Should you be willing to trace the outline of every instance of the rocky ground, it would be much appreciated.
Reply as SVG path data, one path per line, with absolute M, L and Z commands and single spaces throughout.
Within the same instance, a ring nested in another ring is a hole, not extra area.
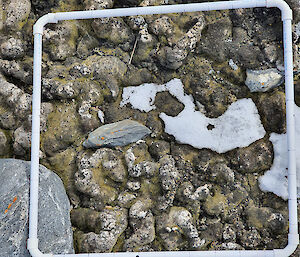
M 71 217 L 76 252 L 145 251 L 184 250 L 263 249 L 283 248 L 286 244 L 288 227 L 287 202 L 272 193 L 261 192 L 258 180 L 272 165 L 274 155 L 273 146 L 269 139 L 270 133 L 285 133 L 285 99 L 283 77 L 283 60 L 282 29 L 280 13 L 277 9 L 256 8 L 208 12 L 114 18 L 78 21 L 68 21 L 47 25 L 43 39 L 41 142 L 40 162 L 62 179 L 72 206 Z M 186 3 L 197 2 L 181 0 L 67 0 L 2 0 L 0 27 L 0 158 L 30 159 L 32 73 L 33 50 L 32 26 L 39 17 L 50 12 Z M 208 149 L 199 149 L 177 142 L 173 136 L 166 133 L 159 114 L 163 112 L 170 116 L 177 116 L 184 108 L 183 104 L 168 92 L 159 92 L 153 100 L 157 108 L 147 112 L 133 109 L 129 103 L 121 107 L 123 89 L 129 86 L 138 86 L 144 83 L 164 84 L 174 78 L 181 79 L 185 93 L 191 95 L 198 109 L 210 118 L 221 117 L 231 104 L 242 98 L 251 98 L 257 107 L 266 134 L 263 138 L 246 147 L 234 149 L 220 154 Z M 102 125 L 125 120 L 132 119 L 151 130 L 150 136 L 129 145 L 88 149 L 82 146 L 89 133 Z M 294 10 L 293 33 L 295 60 L 294 64 L 296 103 L 300 107 L 300 38 L 300 7 L 298 1 L 288 0 Z

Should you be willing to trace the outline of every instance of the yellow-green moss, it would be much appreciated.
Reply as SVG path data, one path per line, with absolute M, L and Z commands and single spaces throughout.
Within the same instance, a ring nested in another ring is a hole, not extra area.
M 107 182 L 111 181 L 111 180 L 104 176 L 101 165 L 98 166 L 98 167 L 91 169 L 93 174 L 93 178 L 99 186 L 100 188 L 102 199 L 104 203 L 104 204 L 112 202 L 117 196 L 117 190 Z
M 94 49 L 94 53 L 100 56 L 114 56 L 119 58 L 124 61 L 127 59 L 129 62 L 129 58 L 130 58 L 128 53 L 123 51 L 123 50 L 118 47 L 114 48 L 100 47 Z
M 69 148 L 64 151 L 57 154 L 52 157 L 48 158 L 51 165 L 51 169 L 57 174 L 59 175 L 63 182 L 65 187 L 67 187 L 70 183 L 70 179 L 72 179 L 73 174 L 76 169 L 76 165 L 75 162 L 77 154 L 75 150 L 73 148 Z
M 139 191 L 142 197 L 143 196 L 145 198 L 150 198 L 154 200 L 157 199 L 158 196 L 162 195 L 162 191 L 160 185 L 160 181 L 157 175 L 153 177 L 153 178 L 149 180 L 147 179 L 142 179 L 141 183 L 141 187 Z
M 82 245 L 82 241 L 83 241 L 85 237 L 84 238 L 84 233 L 81 231 L 77 229 L 73 232 L 73 240 L 75 252 L 78 253 L 82 252 L 81 245 Z
M 215 11 L 205 12 L 205 19 L 207 24 L 211 24 L 217 22 L 218 22 L 223 19 L 227 20 L 229 19 L 229 15 L 230 11 L 228 10 L 223 10 L 219 11 Z
M 112 250 L 112 252 L 119 252 L 123 251 L 123 248 L 125 240 L 125 233 L 123 233 L 118 237 L 117 241 Z
M 54 111 L 49 114 L 47 122 L 47 128 L 46 132 L 41 132 L 41 144 L 42 148 L 47 148 L 49 153 L 68 148 L 71 144 L 76 145 L 82 141 L 83 137 L 86 137 L 81 132 L 79 128 L 79 118 L 76 109 L 76 104 L 64 101 L 54 103 Z
M 207 213 L 212 215 L 216 214 L 220 214 L 220 212 L 224 211 L 224 210 L 227 205 L 228 201 L 227 197 L 223 194 L 221 193 L 219 189 L 216 189 L 215 192 L 214 196 L 209 196 L 206 201 L 204 205 L 205 205 L 205 209 Z
M 64 0 L 60 0 L 58 4 L 58 7 L 54 8 L 52 8 L 52 12 L 65 12 L 79 10 L 83 10 L 82 5 L 81 6 L 77 0 L 70 0 L 66 1 Z
M 216 71 L 220 71 L 220 75 L 224 77 L 229 81 L 232 83 L 237 84 L 243 84 L 246 78 L 246 74 L 244 69 L 243 71 L 240 66 L 236 68 L 238 69 L 234 70 L 229 66 L 228 62 L 224 62 L 226 63 L 221 63 L 213 66 Z
M 7 142 L 6 146 L 4 150 L 4 152 L 2 148 L 3 153 L 1 156 L 0 154 L 1 158 L 12 158 L 14 156 L 13 152 L 12 143 L 13 145 L 12 138 L 12 131 L 8 130 L 0 129 L 0 132 L 4 133 L 5 137 L 6 135 Z

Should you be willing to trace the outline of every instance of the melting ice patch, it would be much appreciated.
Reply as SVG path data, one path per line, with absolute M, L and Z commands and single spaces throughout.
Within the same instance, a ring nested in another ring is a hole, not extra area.
M 155 97 L 158 92 L 166 91 L 165 85 L 147 84 L 141 84 L 143 85 L 132 87 L 127 87 L 123 89 L 122 100 L 120 104 L 121 108 L 122 107 L 128 103 L 130 103 L 134 109 L 139 109 L 137 110 L 148 112 L 156 108 L 154 105 Z
M 136 87 L 128 87 L 124 89 L 120 106 L 130 103 L 134 109 L 142 111 L 148 112 L 156 108 L 154 104 L 155 98 L 157 92 L 167 91 L 185 105 L 184 110 L 175 117 L 169 116 L 164 113 L 160 113 L 160 118 L 165 122 L 165 132 L 174 136 L 178 142 L 188 144 L 199 149 L 208 148 L 219 153 L 223 153 L 238 147 L 246 147 L 255 141 L 264 137 L 265 131 L 261 123 L 257 108 L 251 99 L 241 99 L 230 105 L 226 112 L 222 116 L 213 119 L 207 117 L 200 112 L 195 110 L 195 105 L 192 96 L 184 94 L 183 83 L 178 79 L 174 79 L 164 85 L 146 84 Z
M 274 150 L 274 160 L 271 169 L 266 172 L 263 176 L 259 178 L 261 190 L 274 193 L 284 199 L 288 199 L 288 181 L 287 177 L 288 173 L 288 159 L 287 142 L 287 138 L 286 134 L 271 133 L 270 140 L 273 144 Z M 299 190 L 300 186 L 300 146 L 300 108 L 295 105 L 295 111 L 296 133 L 296 143 L 295 141 L 296 149 L 296 156 L 297 178 L 297 186 Z M 300 191 L 298 190 L 298 197 L 300 197 Z
M 166 114 L 162 113 L 159 115 L 165 124 L 165 131 L 169 134 L 173 135 L 178 142 L 189 144 L 197 148 L 208 148 L 219 153 L 223 153 L 238 147 L 245 147 L 256 141 L 265 135 L 265 131 L 261 123 L 256 107 L 251 99 L 242 99 L 230 105 L 226 112 L 221 116 L 214 119 L 208 118 L 200 112 L 186 108 L 176 117 L 167 116 Z

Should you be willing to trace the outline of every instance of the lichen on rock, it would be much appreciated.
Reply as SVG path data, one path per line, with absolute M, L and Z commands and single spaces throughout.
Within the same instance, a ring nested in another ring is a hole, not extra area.
M 17 59 L 23 57 L 25 53 L 25 45 L 23 41 L 22 43 L 22 40 L 15 38 L 12 37 L 7 40 L 0 45 L 0 50 L 1 54 L 4 59 Z
M 196 46 L 196 44 L 199 40 L 201 36 L 201 33 L 204 27 L 205 23 L 204 17 L 200 15 L 197 19 L 197 21 L 193 27 L 181 38 L 177 41 L 173 48 L 172 48 L 168 46 L 162 48 L 158 53 L 158 57 L 160 61 L 161 65 L 174 70 L 178 69 L 183 63 L 182 61 L 186 58 L 189 52 L 194 50 Z
M 110 41 L 116 45 L 120 44 L 124 44 L 128 42 L 131 43 L 134 39 L 133 33 L 132 32 L 128 26 L 123 20 L 122 18 L 118 17 L 114 17 L 110 18 L 103 18 L 95 19 L 92 24 L 92 27 L 96 35 L 99 39 L 105 39 L 109 41 Z
M 45 40 L 45 49 L 49 54 L 52 60 L 56 61 L 60 60 L 61 61 L 65 60 L 66 58 L 74 55 L 76 51 L 76 41 L 78 37 L 78 30 L 76 22 L 72 21 L 65 21 L 60 24 L 56 25 L 54 29 L 46 29 L 44 38 Z
M 8 1 L 7 6 L 4 10 L 4 11 L 6 15 L 5 23 L 4 23 L 7 28 L 13 30 L 21 30 L 27 20 L 31 10 L 31 2 L 28 0 L 12 0 Z
M 175 206 L 171 208 L 169 213 L 158 217 L 158 222 L 157 226 L 158 232 L 163 241 L 164 246 L 169 250 L 177 250 L 183 242 L 184 240 L 181 236 L 188 238 L 189 244 L 189 249 L 199 250 L 205 243 L 205 239 L 200 239 L 198 232 L 194 224 L 191 213 L 187 211 L 184 207 L 175 207 Z
M 141 247 L 151 243 L 155 238 L 155 221 L 154 217 L 152 213 L 149 209 L 151 206 L 151 202 L 149 199 L 137 200 L 136 203 L 132 205 L 129 211 L 129 223 L 133 230 L 133 234 L 125 241 L 124 246 L 124 250 L 129 251 L 137 251 Z
M 119 237 L 123 233 L 127 226 L 127 215 L 126 210 L 118 207 L 113 208 L 107 208 L 100 212 L 99 211 L 97 219 L 100 223 L 100 231 L 97 233 L 91 232 L 81 235 L 79 240 L 76 240 L 79 242 L 77 246 L 79 248 L 79 252 L 85 253 L 88 252 L 100 253 L 103 252 L 111 252 Z

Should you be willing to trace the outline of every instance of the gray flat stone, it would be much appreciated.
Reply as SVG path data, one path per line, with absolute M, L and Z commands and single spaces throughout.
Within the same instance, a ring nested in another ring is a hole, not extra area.
M 29 257 L 30 255 L 26 247 L 28 235 L 29 187 L 30 162 L 13 159 L 0 159 L 0 221 L 1 219 L 0 228 L 1 239 L 0 242 L 1 256 L 7 256 Z M 70 205 L 62 182 L 58 176 L 40 164 L 39 206 L 38 227 L 39 249 L 44 253 L 62 254 L 65 253 L 74 253 L 73 244 L 73 238 L 70 220 Z
M 83 144 L 84 147 L 89 148 L 98 148 L 104 146 L 112 147 L 119 146 L 124 146 L 137 141 L 141 139 L 147 135 L 151 133 L 151 130 L 141 124 L 137 122 L 132 120 L 127 119 L 119 122 L 104 125 L 90 133 L 87 140 Z
M 271 89 L 272 88 L 279 86 L 283 83 L 284 79 L 283 74 L 279 71 L 277 69 L 257 70 L 249 70 L 249 68 L 246 72 L 247 76 L 245 83 L 252 93 L 253 92 L 265 92 Z

